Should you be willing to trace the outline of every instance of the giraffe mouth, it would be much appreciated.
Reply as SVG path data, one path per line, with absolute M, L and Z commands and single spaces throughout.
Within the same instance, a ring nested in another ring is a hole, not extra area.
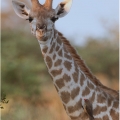
M 39 35 L 40 40 L 41 39 L 45 38 L 45 35 Z
M 47 41 L 48 40 L 48 36 L 47 38 L 46 34 L 40 34 L 39 31 L 36 30 L 36 38 L 40 41 Z
M 46 36 L 42 36 L 40 40 L 43 41 L 47 41 L 48 37 Z
M 36 30 L 36 36 L 38 40 L 41 40 L 45 38 L 45 33 L 42 33 L 38 30 Z

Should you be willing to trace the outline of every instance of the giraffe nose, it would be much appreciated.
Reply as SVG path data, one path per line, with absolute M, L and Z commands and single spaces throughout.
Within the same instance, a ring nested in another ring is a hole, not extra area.
M 36 27 L 37 31 L 39 31 L 39 36 L 43 37 L 45 34 L 46 26 L 44 25 L 37 25 L 37 29 Z
M 37 27 L 38 29 L 42 30 L 46 29 L 46 25 L 42 24 L 44 25 L 37 25 Z
M 37 30 L 39 31 L 40 35 L 44 35 L 44 34 L 46 30 L 46 25 L 37 25 Z

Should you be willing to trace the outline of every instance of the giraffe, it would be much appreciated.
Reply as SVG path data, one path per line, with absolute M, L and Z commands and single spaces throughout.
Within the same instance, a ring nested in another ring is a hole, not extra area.
M 95 119 L 96 120 L 118 120 L 119 118 L 119 97 L 118 99 L 119 94 L 118 92 L 107 87 L 102 84 L 91 72 L 86 65 L 82 59 L 77 53 L 68 40 L 64 37 L 62 33 L 61 33 L 55 29 L 55 22 L 60 18 L 65 16 L 70 10 L 72 4 L 72 0 L 65 0 L 59 4 L 58 5 L 55 10 L 52 8 L 52 4 L 53 0 L 46 0 L 44 4 L 40 4 L 38 0 L 31 0 L 32 4 L 32 9 L 28 8 L 25 3 L 18 1 L 13 0 L 12 2 L 15 13 L 20 17 L 29 21 L 31 27 L 31 31 L 33 35 L 37 38 L 43 57 L 49 73 L 52 78 L 53 82 L 54 85 L 62 102 L 66 112 L 71 119 L 72 120 L 88 120 L 89 116 L 85 113 L 82 107 L 85 104 L 84 99 L 88 99 L 92 102 L 93 108 L 93 115 Z

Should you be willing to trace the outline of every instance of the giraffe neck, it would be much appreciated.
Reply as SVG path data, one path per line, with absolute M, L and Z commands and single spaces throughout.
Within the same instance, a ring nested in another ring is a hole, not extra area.
M 56 30 L 53 33 L 52 37 L 45 43 L 44 44 L 39 42 L 46 66 L 47 66 L 49 74 L 52 76 L 53 82 L 61 99 L 67 113 L 72 119 L 75 118 L 83 117 L 84 120 L 85 118 L 84 111 L 82 107 L 84 103 L 84 99 L 88 99 L 94 103 L 93 105 L 94 113 L 97 116 L 95 117 L 100 117 L 97 115 L 99 115 L 101 111 L 99 110 L 99 112 L 96 112 L 98 108 L 100 109 L 104 111 L 103 112 L 107 111 L 106 103 L 107 103 L 106 97 L 111 97 L 107 95 L 104 91 L 102 91 L 86 76 L 82 70 L 75 61 L 69 52 L 64 44 L 61 40 L 62 39 L 64 39 L 64 37 L 61 37 Z M 97 102 L 98 100 L 99 102 L 99 103 Z M 102 108 L 101 106 L 102 103 Z M 99 100 L 98 98 L 99 96 Z

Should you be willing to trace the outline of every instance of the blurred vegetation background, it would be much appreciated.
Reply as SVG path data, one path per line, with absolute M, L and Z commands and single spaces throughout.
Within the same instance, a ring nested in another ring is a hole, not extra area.
M 62 105 L 55 89 L 52 83 L 51 77 L 49 75 L 43 60 L 37 40 L 30 33 L 28 23 L 19 19 L 20 18 L 13 19 L 15 15 L 11 9 L 6 12 L 2 11 L 1 38 L 1 84 L 2 84 L 1 88 L 2 92 L 6 93 L 9 103 L 5 105 L 3 110 L 1 111 L 2 113 L 1 120 L 8 120 L 8 118 L 11 120 L 65 120 L 69 120 L 66 114 Z M 118 90 L 119 88 L 119 57 L 119 32 L 118 25 L 113 24 L 108 27 L 105 27 L 106 31 L 107 31 L 105 35 L 100 38 L 95 38 L 91 36 L 90 37 L 86 37 L 87 41 L 84 46 L 77 46 L 71 41 L 74 41 L 74 35 L 70 40 L 73 45 L 77 50 L 79 54 L 85 61 L 85 62 L 91 70 L 100 80 L 103 84 L 114 89 Z

